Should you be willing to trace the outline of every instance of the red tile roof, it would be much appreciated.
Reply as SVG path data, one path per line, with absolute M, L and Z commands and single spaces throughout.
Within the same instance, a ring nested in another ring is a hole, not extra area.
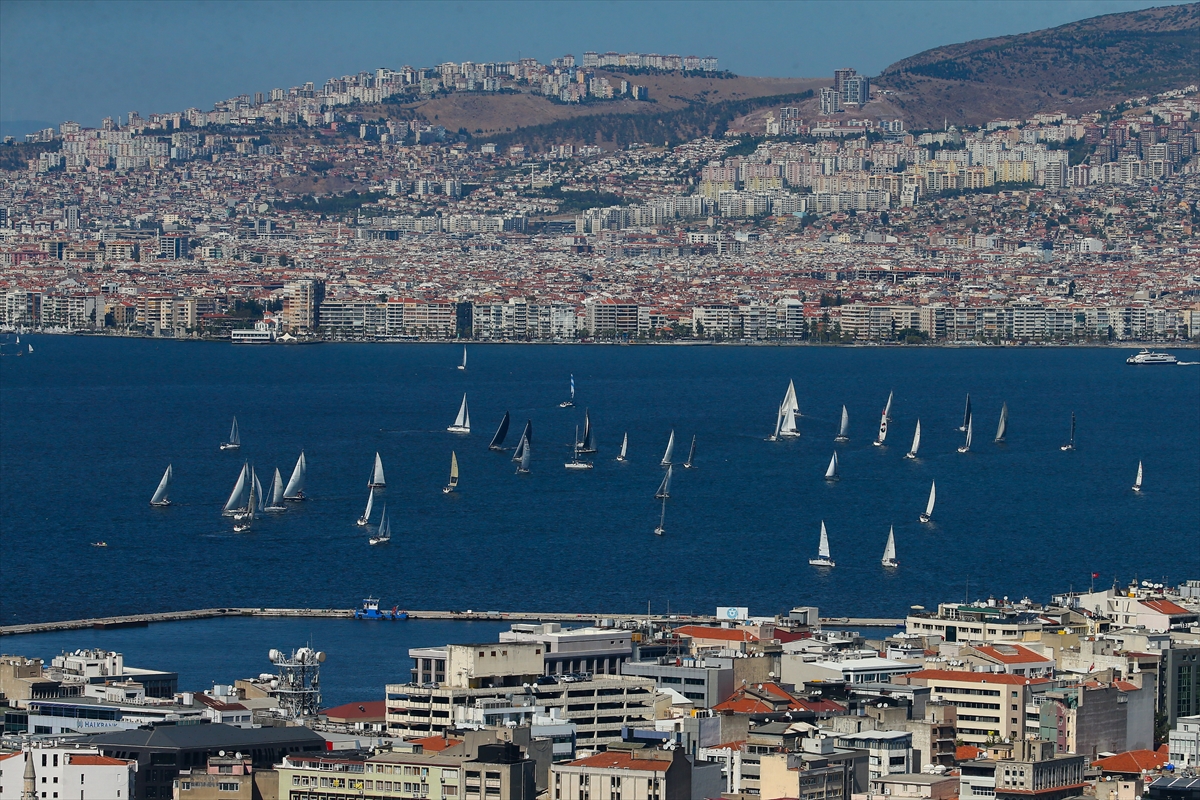
M 1172 616 L 1179 615 L 1190 615 L 1194 614 L 1187 609 L 1171 601 L 1165 599 L 1141 600 L 1142 605 L 1160 613 Z
M 462 740 L 450 738 L 444 738 L 441 736 L 432 736 L 428 737 L 405 740 L 409 744 L 421 746 L 422 750 L 428 752 L 436 752 L 450 748 L 462 743 Z
M 904 675 L 908 680 L 947 681 L 1006 684 L 1017 685 L 1046 683 L 1049 679 L 1041 678 L 1030 678 L 1023 676 L 1000 673 L 981 673 L 961 671 L 926 669 Z
M 1160 751 L 1146 750 L 1137 750 L 1121 753 L 1092 762 L 1092 767 L 1098 767 L 1105 772 L 1128 773 L 1139 773 L 1144 770 L 1157 770 L 1169 761 L 1169 754 L 1161 748 Z
M 1053 662 L 1053 660 L 1034 651 L 1018 645 L 976 645 L 973 649 L 981 654 L 1005 664 L 1029 663 L 1038 662 Z M 1006 652 L 1010 648 L 1015 652 Z
M 956 747 L 955 761 L 963 761 L 976 760 L 983 751 L 979 748 L 968 745 L 965 745 Z
M 755 642 L 759 639 L 747 631 L 736 628 L 725 628 L 690 625 L 686 625 L 675 629 L 675 635 L 701 639 L 747 642 Z
M 130 761 L 99 755 L 80 755 L 68 754 L 69 763 L 73 765 L 92 766 L 127 766 Z
M 342 719 L 353 721 L 362 721 L 372 719 L 383 720 L 386 716 L 386 705 L 384 700 L 371 700 L 341 705 L 325 709 L 319 712 L 331 718 Z
M 835 713 L 843 712 L 845 708 L 836 702 L 825 699 L 814 701 L 794 696 L 775 683 L 767 683 L 742 686 L 724 701 L 713 707 L 713 711 L 729 711 L 734 713 L 755 714 L 763 714 L 790 711 L 828 712 Z M 771 695 L 775 701 L 756 696 L 755 693 Z
M 669 760 L 661 760 L 642 757 L 637 759 L 633 753 L 620 751 L 607 751 L 568 763 L 568 766 L 580 766 L 607 769 L 629 769 L 662 772 L 666 772 L 673 763 Z

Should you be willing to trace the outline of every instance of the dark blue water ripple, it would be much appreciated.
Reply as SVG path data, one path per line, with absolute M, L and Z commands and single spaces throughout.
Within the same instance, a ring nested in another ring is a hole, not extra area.
M 350 607 L 368 593 L 407 608 L 644 611 L 649 600 L 656 610 L 710 611 L 717 604 L 747 605 L 760 614 L 806 603 L 838 615 L 900 615 L 910 604 L 992 594 L 1044 598 L 1053 591 L 1086 584 L 1091 576 L 1177 580 L 1200 576 L 1200 367 L 1128 367 L 1124 351 L 1106 349 L 472 346 L 469 371 L 455 370 L 462 351 L 455 345 L 333 345 L 257 348 L 201 343 L 42 336 L 32 357 L 0 359 L 0 617 L 5 623 L 222 605 Z M 276 465 L 286 478 L 301 447 L 307 452 L 311 500 L 238 536 L 219 512 L 244 458 L 253 462 L 265 484 Z M 383 454 L 394 535 L 391 546 L 370 548 L 358 526 L 374 451 Z M 699 436 L 696 470 L 677 471 L 663 538 L 656 537 L 658 460 L 673 427 L 681 460 L 693 432 Z M 512 411 L 514 439 L 527 418 L 534 421 L 533 475 L 517 478 L 508 457 L 486 451 L 503 411 Z M 803 437 L 791 442 L 765 443 L 789 378 L 797 382 Z M 562 467 L 587 406 L 601 444 L 594 471 L 573 473 Z M 851 410 L 853 440 L 840 448 L 842 481 L 823 482 L 842 402 Z M 836 568 L 826 575 L 808 567 L 822 518 L 829 528 Z M 168 461 L 175 466 L 174 507 L 152 510 L 148 498 Z M 974 452 L 958 455 L 963 396 L 971 391 L 977 424 Z M 894 420 L 887 448 L 871 447 L 882 404 L 894 388 Z M 463 391 L 469 392 L 473 435 L 447 434 Z M 901 568 L 885 573 L 878 562 L 890 524 L 895 524 Z M 216 450 L 236 413 L 245 445 L 240 453 Z M 940 488 L 934 526 L 917 523 L 932 478 Z M 442 495 L 452 448 L 462 466 L 460 492 Z M 1002 402 L 1011 410 L 1007 445 L 991 443 Z M 923 425 L 922 458 L 903 460 L 918 415 Z M 1079 418 L 1078 452 L 1061 453 L 1072 409 Z M 572 372 L 578 385 L 578 408 L 559 409 Z M 1130 492 L 1138 458 L 1146 463 L 1146 492 Z M 625 430 L 630 436 L 630 462 L 612 460 Z

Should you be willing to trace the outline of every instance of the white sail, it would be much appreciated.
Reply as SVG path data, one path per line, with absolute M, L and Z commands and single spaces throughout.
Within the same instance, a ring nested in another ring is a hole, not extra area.
M 779 439 L 785 414 L 785 408 L 782 403 L 777 410 L 777 420 L 772 434 L 768 439 L 768 441 L 776 441 Z
M 818 556 L 824 559 L 829 559 L 831 555 L 826 527 L 824 522 L 822 519 L 821 526 L 820 537 L 818 551 Z
M 881 561 L 884 566 L 896 566 L 896 552 L 894 534 L 894 526 L 890 526 L 889 530 L 889 534 Z
M 924 516 L 927 518 L 931 518 L 934 509 L 936 498 L 936 481 L 931 481 L 931 487 Z
M 454 423 L 446 429 L 452 432 L 465 433 L 469 433 L 470 429 L 470 420 L 466 392 L 464 394 L 460 407 Z
M 169 504 L 168 494 L 170 482 L 173 475 L 172 465 L 168 465 L 163 475 L 151 500 L 151 505 L 165 505 Z M 1139 486 L 1140 484 L 1140 466 L 1139 468 Z
M 243 506 L 243 496 L 245 493 L 248 474 L 248 465 L 244 464 L 240 472 L 234 488 L 223 509 L 223 514 L 228 515 L 232 515 L 235 511 Z
M 459 468 L 457 460 L 456 453 L 452 451 L 451 463 L 449 481 L 446 490 L 447 492 L 456 487 L 459 481 Z
M 799 435 L 796 425 L 795 416 L 795 411 L 791 406 L 787 405 L 785 400 L 785 404 L 781 409 L 781 424 L 778 432 L 778 436 L 783 437 L 795 437 Z
M 696 435 L 693 435 L 687 459 L 683 467 L 691 469 L 694 465 L 693 463 L 696 447 Z
M 370 519 L 373 508 L 374 490 L 369 488 L 369 495 L 365 510 L 359 524 L 364 525 L 368 524 Z
M 462 362 L 459 368 L 465 370 L 467 365 L 467 349 L 464 344 Z
M 622 461 L 626 460 L 628 438 L 627 431 L 624 435 L 618 457 L 618 460 Z
M 912 444 L 908 456 L 909 457 L 915 458 L 917 455 L 920 443 L 921 433 L 921 424 L 919 418 L 916 423 Z
M 888 427 L 888 418 L 886 410 L 882 413 L 877 441 L 873 444 L 879 445 L 883 445 L 886 439 Z
M 1133 487 L 1134 491 L 1141 491 L 1143 482 L 1143 465 L 1141 460 L 1139 460 L 1135 483 Z
M 234 445 L 240 445 L 240 436 L 239 429 L 236 417 L 233 417 L 231 432 L 229 438 L 228 443 Z
M 967 392 L 964 411 L 964 416 L 962 425 L 959 429 L 959 431 L 965 432 L 969 423 L 970 418 L 972 414 L 971 407 L 970 394 Z
M 372 477 L 369 483 L 369 487 L 381 488 L 386 485 L 381 458 L 377 451 L 376 455 Z
M 789 385 L 783 402 L 783 406 L 791 410 L 795 415 L 799 415 L 800 410 L 796 393 L 793 381 L 789 380 Z
M 838 457 L 836 451 L 835 451 L 828 466 L 825 476 L 826 479 L 838 479 Z
M 669 466 L 672 462 L 673 450 L 675 443 L 675 436 L 672 428 L 669 438 L 667 446 L 660 464 L 663 466 Z
M 849 425 L 848 412 L 846 407 L 844 404 L 842 408 L 839 432 L 835 440 L 838 441 L 844 441 L 848 440 L 848 429 Z
M 274 507 L 283 507 L 284 494 L 285 488 L 278 467 L 274 472 L 270 505 Z
M 1003 403 L 995 438 L 996 443 L 1005 442 L 1007 429 L 1007 420 L 1008 412 L 1006 403 Z
M 249 506 L 248 507 L 249 512 L 253 517 L 254 507 L 256 505 L 261 507 L 264 503 L 265 497 L 262 486 L 252 467 L 253 489 Z
M 531 444 L 528 438 L 523 437 L 524 446 L 521 453 L 521 458 L 519 464 L 519 470 L 524 473 L 528 473 L 530 471 L 531 449 Z
M 973 416 L 968 417 L 965 443 L 964 448 L 964 452 L 970 448 L 973 436 Z
M 286 487 L 283 492 L 283 498 L 291 500 L 302 499 L 305 482 L 306 472 L 306 460 L 303 450 L 297 461 Z
M 893 398 L 894 391 L 889 391 L 889 396 L 887 400 L 883 414 L 887 420 L 891 420 L 891 410 Z
M 664 476 L 659 488 L 654 496 L 658 499 L 667 499 L 670 495 L 670 489 L 673 472 L 673 466 L 668 466 L 667 472 Z

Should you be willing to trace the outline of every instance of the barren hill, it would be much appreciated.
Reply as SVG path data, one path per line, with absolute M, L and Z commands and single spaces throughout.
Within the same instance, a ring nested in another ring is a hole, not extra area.
M 876 80 L 876 86 L 896 92 L 890 98 L 912 127 L 941 127 L 944 120 L 961 124 L 980 124 L 994 118 L 1025 117 L 1038 112 L 1078 107 L 1080 111 L 1104 108 L 1123 99 L 1181 87 L 1200 80 L 1200 2 L 1101 16 L 1031 33 L 985 39 L 935 48 L 902 60 L 886 68 Z

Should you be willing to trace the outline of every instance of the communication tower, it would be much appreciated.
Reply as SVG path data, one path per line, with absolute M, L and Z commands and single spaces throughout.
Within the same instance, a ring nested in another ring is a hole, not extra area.
M 320 706 L 319 672 L 320 664 L 326 659 L 326 653 L 307 647 L 302 647 L 288 656 L 276 649 L 271 649 L 268 654 L 270 660 L 278 669 L 277 687 L 272 692 L 278 698 L 280 710 L 283 714 L 298 718 L 302 717 L 315 716 Z

